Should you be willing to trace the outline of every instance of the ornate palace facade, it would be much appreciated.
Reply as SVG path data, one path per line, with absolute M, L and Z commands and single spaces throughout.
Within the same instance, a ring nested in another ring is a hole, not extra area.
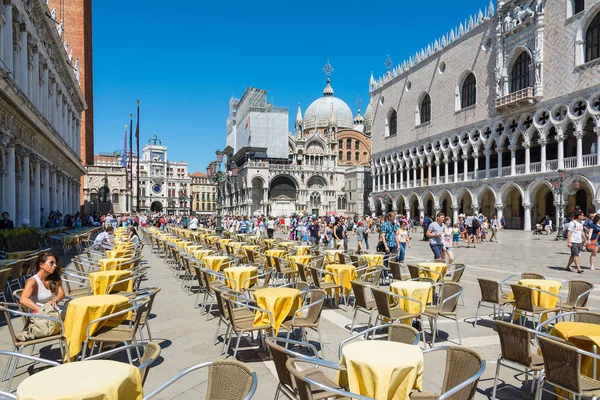
M 54 18 L 57 11 L 49 9 L 44 0 L 1 0 L 0 5 L 0 192 L 0 210 L 8 212 L 17 226 L 28 224 L 32 226 L 41 226 L 51 210 L 58 210 L 63 214 L 73 214 L 79 210 L 80 178 L 85 172 L 81 162 L 80 139 L 81 115 L 87 106 L 79 84 L 78 55 L 68 50 L 68 44 L 63 42 L 61 25 Z
M 373 183 L 372 206 L 379 212 L 397 210 L 415 216 L 443 211 L 456 219 L 459 213 L 482 212 L 485 216 L 504 215 L 510 228 L 530 230 L 535 223 L 548 214 L 557 221 L 560 196 L 567 211 L 577 204 L 586 212 L 600 208 L 600 1 L 590 0 L 544 1 L 500 1 L 481 11 L 397 67 L 391 67 L 384 76 L 370 82 L 373 112 Z M 555 194 L 550 183 L 560 169 L 565 169 L 573 194 Z

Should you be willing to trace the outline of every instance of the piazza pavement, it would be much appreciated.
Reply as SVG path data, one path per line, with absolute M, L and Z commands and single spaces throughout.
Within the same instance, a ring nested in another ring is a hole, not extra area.
M 523 271 L 540 273 L 548 279 L 562 280 L 583 279 L 596 284 L 600 283 L 600 272 L 587 270 L 589 253 L 582 253 L 585 273 L 576 274 L 563 270 L 569 255 L 565 241 L 554 241 L 555 235 L 534 235 L 530 232 L 518 231 L 504 231 L 499 233 L 499 243 L 482 243 L 475 249 L 458 248 L 455 262 L 467 264 L 462 280 L 464 303 L 458 310 L 463 345 L 478 350 L 487 361 L 487 368 L 478 386 L 477 399 L 490 398 L 497 358 L 500 352 L 499 341 L 487 309 L 482 308 L 484 317 L 474 329 L 472 323 L 480 295 L 477 278 L 482 277 L 499 280 Z M 149 245 L 143 251 L 148 279 L 143 283 L 144 287 L 161 286 L 162 290 L 157 296 L 152 310 L 151 327 L 154 340 L 162 346 L 162 355 L 152 367 L 144 388 L 147 394 L 184 368 L 198 363 L 221 358 L 221 345 L 212 343 L 217 323 L 216 317 L 207 321 L 200 308 L 194 308 L 195 295 L 185 294 L 164 261 L 151 252 Z M 352 316 L 352 308 L 335 308 L 329 304 L 323 311 L 321 323 L 325 359 L 336 361 L 339 342 L 348 337 Z M 243 340 L 237 357 L 242 361 L 248 362 L 258 375 L 259 383 L 254 399 L 272 399 L 278 383 L 273 362 L 268 359 L 268 354 L 262 351 L 245 350 Z M 204 398 L 207 378 L 205 369 L 187 376 L 173 385 L 156 398 L 162 399 L 191 399 Z M 443 352 L 425 355 L 424 390 L 439 391 L 445 366 Z M 498 399 L 528 398 L 523 388 L 524 376 L 502 368 Z M 419 240 L 422 236 L 420 232 L 413 235 L 412 247 L 407 254 L 407 263 L 432 259 L 432 254 L 427 243 Z M 441 319 L 439 323 L 440 336 L 435 345 L 459 344 L 454 321 Z M 0 322 L 0 349 L 11 349 L 11 344 L 5 323 Z M 593 311 L 600 299 L 600 287 L 595 289 L 589 300 Z M 20 367 L 13 387 L 28 375 L 28 366 Z M 58 349 L 41 348 L 42 357 L 58 356 Z M 364 327 L 369 316 L 359 312 L 357 327 Z M 356 248 L 356 235 L 350 235 L 350 248 Z M 376 243 L 375 235 L 371 235 L 371 253 Z M 308 331 L 309 340 L 316 340 L 316 333 Z M 565 299 L 567 286 L 563 284 L 561 295 Z M 430 340 L 428 323 L 425 322 L 426 337 Z M 61 257 L 64 265 L 68 257 Z

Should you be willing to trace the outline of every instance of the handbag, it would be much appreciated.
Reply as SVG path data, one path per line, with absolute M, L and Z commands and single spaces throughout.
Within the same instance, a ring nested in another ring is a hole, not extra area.
M 29 317 L 25 325 L 23 330 L 15 335 L 19 340 L 24 341 L 47 337 L 57 334 L 60 330 L 60 323 L 46 319 L 31 317 Z M 42 306 L 42 307 L 37 314 L 40 315 L 52 317 L 60 320 L 60 312 L 55 309 L 51 304 L 47 303 Z
M 378 243 L 377 248 L 376 247 L 377 252 L 385 252 L 385 246 L 383 242 L 383 241 L 380 240 Z
M 587 250 L 591 251 L 597 248 L 598 242 L 598 237 L 596 237 L 596 239 L 588 241 L 586 245 Z

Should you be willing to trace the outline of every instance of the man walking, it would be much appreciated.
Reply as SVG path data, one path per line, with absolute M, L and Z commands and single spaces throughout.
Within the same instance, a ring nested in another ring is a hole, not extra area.
M 576 211 L 574 215 L 574 219 L 569 224 L 567 228 L 568 229 L 567 238 L 567 245 L 571 250 L 571 255 L 567 265 L 566 270 L 573 272 L 576 272 L 571 268 L 571 264 L 574 263 L 577 269 L 577 273 L 584 273 L 580 266 L 579 259 L 579 255 L 581 250 L 583 239 L 583 221 L 586 217 L 580 211 Z
M 429 244 L 432 251 L 434 255 L 434 259 L 438 260 L 443 258 L 443 251 L 444 253 L 442 236 L 443 236 L 445 214 L 443 212 L 439 212 L 436 216 L 436 221 L 430 224 L 426 234 L 429 239 Z
M 320 234 L 320 228 L 318 222 L 319 221 L 315 218 L 312 219 L 312 224 L 308 228 L 310 240 L 312 246 L 317 246 L 319 240 Z
M 386 256 L 392 254 L 397 256 L 398 252 L 396 237 L 396 231 L 398 228 L 396 221 L 396 213 L 391 211 L 388 215 L 386 220 L 381 227 L 380 239 L 384 244 Z M 384 264 L 387 268 L 387 259 L 390 257 L 385 257 Z

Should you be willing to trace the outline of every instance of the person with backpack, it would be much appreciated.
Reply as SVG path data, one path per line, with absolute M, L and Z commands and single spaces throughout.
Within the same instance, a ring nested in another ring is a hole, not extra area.
M 428 228 L 426 234 L 429 239 L 429 244 L 432 251 L 436 260 L 443 259 L 445 258 L 445 250 L 443 244 L 443 237 L 445 225 L 444 224 L 445 215 L 443 212 L 439 212 L 436 216 L 436 221 L 431 223 Z

